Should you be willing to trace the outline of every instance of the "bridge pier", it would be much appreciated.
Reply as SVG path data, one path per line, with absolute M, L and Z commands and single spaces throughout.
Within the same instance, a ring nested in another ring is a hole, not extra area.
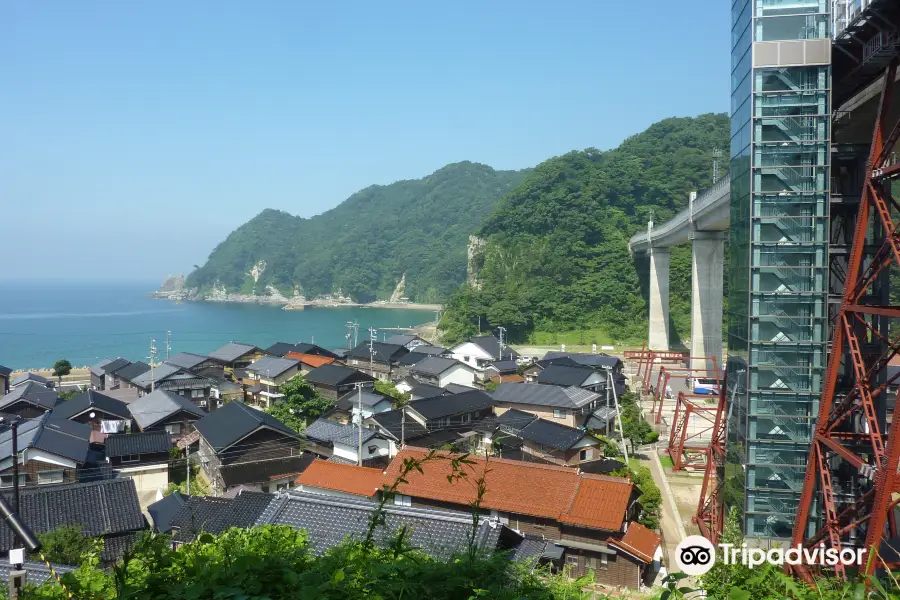
M 699 358 L 691 358 L 691 368 L 713 368 L 703 357 L 715 356 L 717 364 L 721 364 L 723 346 L 722 341 L 724 247 L 725 235 L 724 231 L 695 231 L 692 244 L 692 276 L 690 356 Z
M 649 252 L 650 260 L 649 315 L 649 349 L 665 351 L 669 349 L 669 280 L 670 252 L 668 247 L 651 247 Z

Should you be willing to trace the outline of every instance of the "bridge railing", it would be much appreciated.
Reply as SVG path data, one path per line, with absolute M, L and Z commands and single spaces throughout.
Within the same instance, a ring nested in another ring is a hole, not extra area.
M 693 201 L 693 204 L 682 210 L 670 219 L 659 226 L 654 226 L 651 232 L 643 231 L 636 234 L 630 239 L 629 245 L 650 242 L 649 236 L 656 238 L 663 237 L 683 226 L 691 220 L 692 216 L 700 213 L 720 199 L 725 191 L 730 189 L 730 177 L 726 176 L 718 180 L 714 185 L 707 189 Z

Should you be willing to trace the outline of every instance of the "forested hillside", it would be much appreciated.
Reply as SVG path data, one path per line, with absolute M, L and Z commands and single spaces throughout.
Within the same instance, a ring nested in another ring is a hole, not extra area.
M 340 291 L 358 301 L 388 299 L 404 272 L 406 276 L 406 295 L 419 302 L 436 302 L 445 299 L 466 279 L 467 239 L 492 211 L 498 199 L 521 182 L 528 171 L 497 171 L 485 165 L 469 162 L 450 164 L 424 178 L 368 187 L 355 194 L 333 209 L 308 219 L 269 209 L 237 229 L 215 248 L 206 263 L 187 277 L 187 286 L 208 290 L 217 282 L 231 291 L 262 293 L 267 285 L 273 285 L 289 296 L 297 286 L 309 297 Z M 256 282 L 249 273 L 261 260 L 264 267 Z
M 504 197 L 477 233 L 488 242 L 477 258 L 479 289 L 464 287 L 449 300 L 441 325 L 446 343 L 474 334 L 478 328 L 505 326 L 512 340 L 526 341 L 538 332 L 597 331 L 602 340 L 585 339 L 582 343 L 597 341 L 637 341 L 646 337 L 647 276 L 638 277 L 638 269 L 646 269 L 646 260 L 632 260 L 626 246 L 631 235 L 644 227 L 651 214 L 659 224 L 686 206 L 690 190 L 702 190 L 711 184 L 713 148 L 728 148 L 729 122 L 726 114 L 708 114 L 693 118 L 670 118 L 657 123 L 606 153 L 592 148 L 549 159 L 534 169 L 517 188 Z M 690 248 L 686 246 L 672 252 L 670 305 L 676 333 L 685 334 L 689 331 Z

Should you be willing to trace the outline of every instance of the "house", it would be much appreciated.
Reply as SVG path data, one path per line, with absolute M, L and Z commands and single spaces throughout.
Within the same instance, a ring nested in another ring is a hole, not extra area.
M 69 420 L 88 425 L 95 431 L 106 433 L 122 433 L 130 429 L 132 417 L 127 404 L 92 389 L 88 389 L 74 397 L 57 405 L 53 410 L 54 418 Z
M 503 383 L 489 393 L 496 403 L 496 413 L 501 415 L 503 411 L 513 408 L 572 427 L 580 427 L 589 419 L 594 410 L 605 404 L 605 399 L 599 394 L 577 387 L 564 387 L 523 383 Z
M 52 409 L 57 405 L 59 398 L 57 392 L 35 381 L 29 381 L 12 388 L 9 393 L 0 397 L 0 413 L 17 416 L 28 419 L 37 417 Z
M 231 342 L 209 354 L 209 358 L 213 359 L 223 364 L 225 370 L 232 370 L 245 367 L 262 357 L 267 355 L 267 352 L 258 347 L 253 345 Z
M 385 343 L 389 344 L 402 346 L 411 351 L 420 346 L 425 346 L 429 345 L 427 341 L 416 335 L 402 334 L 397 334 L 391 336 L 385 340 Z
M 203 470 L 217 493 L 222 493 L 231 487 L 246 484 L 274 490 L 283 485 L 289 485 L 311 460 L 311 454 L 304 458 L 302 436 L 268 414 L 239 402 L 231 402 L 198 421 L 195 426 L 200 435 L 199 456 Z M 278 459 L 291 459 L 280 462 L 270 462 Z
M 472 386 L 455 383 L 449 383 L 442 388 L 446 393 L 451 394 L 458 394 L 468 392 L 479 389 Z
M 79 525 L 85 537 L 100 537 L 105 544 L 100 556 L 101 562 L 108 564 L 115 562 L 133 547 L 138 535 L 147 529 L 147 524 L 141 510 L 133 480 L 127 479 L 108 479 L 100 481 L 42 488 L 25 489 L 20 492 L 19 514 L 24 522 L 37 534 L 47 533 L 63 526 Z M 0 552 L 5 554 L 15 546 L 12 532 L 7 526 L 0 530 Z M 6 502 L 13 504 L 11 491 L 4 491 Z
M 234 497 L 238 492 L 247 491 L 273 493 L 277 491 L 293 487 L 295 478 L 304 471 L 314 461 L 318 459 L 317 455 L 311 452 L 303 452 L 294 456 L 270 458 L 264 458 L 247 462 L 236 463 L 222 466 L 219 471 L 222 487 L 225 491 L 221 496 Z
M 450 356 L 471 366 L 479 375 L 483 375 L 484 368 L 495 361 L 515 360 L 519 358 L 518 352 L 505 346 L 501 348 L 499 340 L 493 336 L 475 336 L 455 346 L 450 349 Z
M 368 374 L 348 366 L 335 364 L 325 364 L 311 371 L 306 375 L 306 380 L 324 397 L 336 400 L 354 388 L 356 384 L 364 384 L 368 387 L 373 387 L 375 378 Z
M 483 477 L 487 489 L 481 498 L 480 509 L 504 525 L 523 534 L 537 535 L 563 548 L 562 559 L 572 576 L 581 577 L 593 569 L 595 581 L 600 584 L 637 589 L 649 577 L 653 561 L 645 560 L 646 555 L 654 556 L 657 551 L 640 541 L 642 557 L 619 549 L 610 540 L 621 541 L 637 515 L 639 505 L 634 502 L 641 492 L 627 479 L 580 473 L 575 469 L 495 458 L 488 460 L 469 455 L 470 463 L 460 467 L 467 473 L 466 482 L 453 479 L 450 461 L 440 460 L 423 465 L 422 472 L 414 471 L 406 475 L 406 482 L 397 487 L 396 503 L 413 507 L 467 510 L 476 498 L 476 487 L 469 482 Z M 398 454 L 385 472 L 385 482 L 394 482 L 399 477 L 403 462 L 408 459 L 423 459 L 429 451 L 421 448 L 407 448 Z
M 408 377 L 401 380 L 394 385 L 402 393 L 410 393 L 410 400 L 415 400 L 437 396 L 446 395 L 450 393 L 441 387 L 420 382 L 412 377 Z
M 137 389 L 137 386 L 132 382 L 137 378 L 151 370 L 151 366 L 141 361 L 136 361 L 118 369 L 107 375 L 107 381 L 112 380 L 115 384 L 112 386 L 107 385 L 104 391 L 110 391 L 118 389 Z
M 489 418 L 485 424 L 489 431 L 484 433 L 484 437 L 479 444 L 480 448 L 490 447 L 494 438 L 500 437 L 505 438 L 505 447 L 519 450 L 523 453 L 536 457 L 547 463 L 568 466 L 578 466 L 583 462 L 595 460 L 603 456 L 600 441 L 583 430 L 533 416 L 529 413 L 514 410 L 510 410 L 495 419 L 492 427 Z M 509 443 L 513 439 L 518 443 Z M 505 456 L 512 457 L 506 452 Z
M 13 389 L 17 387 L 31 383 L 34 383 L 49 389 L 54 389 L 56 385 L 54 381 L 30 372 L 13 379 L 10 383 L 10 389 Z
M 345 464 L 321 460 L 315 460 L 297 479 L 295 489 L 301 492 L 313 493 L 342 498 L 375 498 L 382 488 L 383 482 L 383 470 L 376 468 L 361 467 L 354 464 Z
M 9 393 L 10 387 L 10 381 L 12 370 L 13 369 L 0 365 L 0 395 L 4 395 Z
M 606 374 L 601 375 L 591 368 L 582 366 L 571 366 L 555 364 L 550 364 L 540 372 L 536 379 L 536 383 L 541 384 L 555 385 L 564 387 L 575 386 L 597 392 L 606 387 L 607 381 Z
M 210 412 L 228 402 L 235 401 L 244 401 L 245 393 L 242 385 L 221 377 L 213 379 L 210 392 L 211 396 L 207 407 Z
M 524 376 L 518 373 L 519 366 L 516 360 L 505 360 L 501 361 L 496 361 L 486 366 L 484 370 L 484 376 L 486 379 L 496 383 L 513 382 L 521 382 L 525 381 Z
M 195 423 L 206 416 L 206 412 L 184 397 L 162 389 L 157 389 L 147 395 L 143 396 L 129 406 L 134 421 L 140 431 L 166 431 L 176 441 L 193 431 Z
M 599 371 L 610 371 L 617 377 L 622 374 L 624 365 L 621 359 L 617 357 L 602 353 L 593 354 L 591 353 L 579 353 L 555 351 L 551 351 L 544 354 L 543 361 L 554 361 L 560 358 L 567 358 L 580 365 L 589 367 Z
M 191 496 L 182 494 L 177 489 L 169 495 L 162 498 L 151 504 L 147 507 L 147 511 L 150 516 L 152 523 L 152 529 L 154 533 L 170 534 L 172 527 L 172 521 Z
M 304 375 L 308 374 L 310 371 L 323 365 L 333 363 L 336 359 L 330 356 L 326 356 L 320 355 L 295 352 L 289 352 L 283 357 L 289 359 L 300 361 L 300 373 Z
M 313 343 L 300 343 L 294 344 L 278 342 L 266 349 L 265 352 L 270 355 L 280 357 L 288 357 L 287 355 L 291 353 L 300 354 L 305 354 L 326 357 L 333 359 L 340 359 L 339 355 Z
M 22 422 L 17 426 L 17 449 L 19 457 L 19 485 L 29 487 L 65 483 L 73 483 L 79 480 L 81 470 L 94 465 L 94 456 L 90 450 L 91 428 L 86 425 L 52 417 L 52 413 L 46 413 L 39 417 Z M 0 433 L 0 487 L 13 487 L 13 476 L 12 428 L 8 427 Z M 87 468 L 84 475 L 97 476 L 99 470 Z
M 348 539 L 362 540 L 366 538 L 372 516 L 378 505 L 368 498 L 347 496 L 338 497 L 315 493 L 302 492 L 295 489 L 276 495 L 258 519 L 257 524 L 288 525 L 308 532 L 311 553 L 318 555 Z M 449 560 L 456 554 L 466 551 L 473 536 L 473 517 L 470 510 L 434 510 L 396 504 L 385 506 L 383 523 L 375 530 L 375 542 L 381 545 L 390 544 L 395 538 L 397 531 L 402 528 L 407 532 L 406 540 L 411 546 L 438 560 Z M 517 550 L 524 540 L 523 536 L 491 519 L 481 519 L 474 532 L 475 547 L 484 552 L 513 551 L 513 556 L 526 557 Z
M 219 534 L 232 527 L 247 528 L 254 526 L 274 499 L 271 494 L 249 491 L 245 491 L 233 498 L 193 496 L 185 498 L 183 504 L 169 522 L 169 526 L 175 546 L 192 541 L 201 533 Z
M 442 347 L 430 345 L 419 345 L 415 347 L 415 352 L 421 354 L 425 354 L 431 356 L 449 356 L 450 351 L 447 349 Z
M 328 415 L 330 419 L 336 419 L 341 422 L 359 423 L 360 404 L 362 408 L 362 415 L 363 421 L 374 414 L 388 411 L 392 409 L 395 401 L 392 397 L 379 393 L 367 388 L 348 392 L 338 399 L 333 410 Z
M 344 358 L 347 365 L 355 367 L 362 371 L 367 373 L 380 380 L 389 381 L 393 378 L 394 371 L 400 358 L 410 352 L 407 348 L 401 345 L 382 342 L 363 342 L 348 351 Z
M 362 463 L 367 464 L 372 464 L 382 459 L 386 465 L 387 460 L 393 453 L 393 442 L 376 430 L 364 427 L 361 431 L 355 424 L 342 424 L 319 418 L 302 432 L 309 440 L 321 446 L 330 448 L 333 461 L 348 464 L 357 464 L 359 459 L 359 445 L 362 444 Z
M 108 374 L 112 373 L 116 370 L 128 365 L 131 362 L 126 359 L 120 357 L 115 359 L 105 359 L 94 365 L 89 368 L 91 382 L 90 387 L 97 390 L 103 390 L 115 387 L 112 377 L 108 377 Z
M 398 360 L 393 371 L 393 379 L 404 379 L 410 377 L 412 368 L 417 364 L 431 357 L 431 355 L 414 351 L 411 351 Z
M 284 396 L 279 390 L 280 386 L 296 376 L 300 373 L 300 361 L 292 359 L 264 356 L 246 367 L 248 377 L 243 383 L 255 382 L 247 389 L 248 395 L 248 400 L 253 404 L 266 409 Z
M 214 379 L 224 377 L 224 362 L 215 358 L 198 354 L 186 352 L 182 352 L 174 355 L 166 359 L 166 363 L 188 370 L 196 374 Z
M 453 358 L 448 358 L 432 356 L 414 365 L 410 371 L 411 376 L 421 382 L 443 388 L 449 384 L 472 385 L 475 380 L 475 371 L 472 367 Z
M 185 368 L 167 363 L 162 363 L 134 379 L 132 383 L 138 389 L 139 397 L 148 394 L 155 390 L 164 390 L 190 399 L 197 406 L 203 408 L 209 408 L 209 399 L 213 397 L 214 379 L 196 374 Z
M 147 506 L 159 490 L 165 490 L 169 483 L 169 452 L 173 446 L 171 437 L 165 430 L 136 433 L 112 434 L 105 439 L 105 454 L 110 465 L 119 476 L 130 478 L 134 481 L 142 506 Z
M 650 576 L 659 570 L 662 560 L 661 536 L 638 522 L 631 522 L 627 526 L 626 534 L 620 538 L 610 538 L 607 543 L 614 548 L 632 557 L 639 562 L 650 565 L 649 572 Z

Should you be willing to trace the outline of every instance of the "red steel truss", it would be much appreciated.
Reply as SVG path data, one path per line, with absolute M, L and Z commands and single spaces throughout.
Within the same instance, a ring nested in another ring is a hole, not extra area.
M 900 133 L 900 120 L 889 126 L 888 116 L 897 67 L 895 58 L 886 69 L 848 266 L 841 306 L 833 326 L 831 349 L 792 542 L 809 547 L 822 543 L 838 550 L 849 547 L 851 538 L 865 541 L 865 549 L 880 549 L 883 541 L 898 534 L 892 508 L 900 502 L 893 497 L 900 492 L 900 412 L 895 411 L 889 433 L 881 432 L 879 409 L 884 408 L 887 387 L 893 380 L 882 383 L 888 362 L 900 352 L 900 339 L 889 340 L 882 335 L 884 318 L 900 318 L 900 307 L 873 305 L 868 292 L 881 273 L 893 265 L 900 266 L 900 232 L 890 210 L 900 210 L 886 186 L 887 180 L 900 172 L 900 165 L 887 162 Z M 868 575 L 883 566 L 882 556 L 870 556 L 864 569 Z M 809 582 L 812 575 L 807 567 L 797 566 L 794 571 Z M 845 484 L 849 472 L 856 486 L 849 495 Z M 845 566 L 838 564 L 835 568 L 838 575 L 846 578 Z M 810 526 L 815 522 L 819 530 L 809 536 Z M 876 249 L 870 260 L 866 256 L 866 249 Z M 809 512 L 813 506 L 816 510 L 815 521 Z
M 709 377 L 716 378 L 720 375 L 718 370 L 716 357 L 704 357 L 704 360 L 712 361 L 713 365 L 713 369 L 700 368 L 696 369 L 679 367 L 669 367 L 661 366 L 658 374 L 656 387 L 653 391 L 654 402 L 650 412 L 653 423 L 659 425 L 662 421 L 662 410 L 664 405 L 665 393 L 671 379 L 682 379 L 689 381 L 697 377 Z
M 675 413 L 668 444 L 668 451 L 673 463 L 673 470 L 692 469 L 705 469 L 708 456 L 708 451 L 718 412 L 718 402 L 712 405 L 703 405 L 711 398 L 707 396 L 680 392 L 678 395 Z M 692 421 L 694 415 L 700 418 Z
M 725 479 L 725 463 L 727 428 L 727 398 L 726 394 L 727 374 L 722 379 L 717 409 L 716 407 L 711 441 L 707 449 L 706 466 L 697 513 L 692 520 L 699 528 L 703 536 L 710 540 L 713 544 L 717 544 L 723 529 L 724 521 L 724 501 L 723 490 Z

